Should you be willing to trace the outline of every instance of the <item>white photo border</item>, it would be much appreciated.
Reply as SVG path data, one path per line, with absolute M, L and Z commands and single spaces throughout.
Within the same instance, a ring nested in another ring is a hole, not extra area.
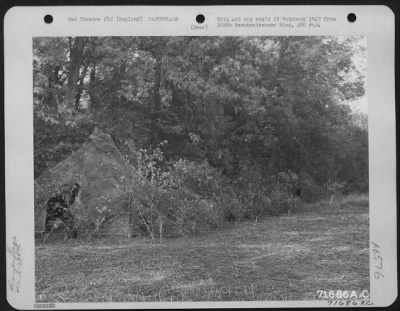
M 389 306 L 396 300 L 398 292 L 397 285 L 396 162 L 394 54 L 394 14 L 387 6 L 376 6 L 176 6 L 105 6 L 13 7 L 6 14 L 4 18 L 5 122 L 6 235 L 7 251 L 7 277 L 9 281 L 12 276 L 11 265 L 12 255 L 9 250 L 15 245 L 20 246 L 21 260 L 20 289 L 11 291 L 7 285 L 7 300 L 13 307 L 21 309 L 34 309 L 35 301 L 34 192 L 33 163 L 33 116 L 32 37 L 85 36 L 340 36 L 361 35 L 367 37 L 367 81 L 369 128 L 370 228 L 370 241 L 379 245 L 384 259 L 383 278 L 374 279 L 374 255 L 370 246 L 370 293 L 373 306 Z M 225 302 L 117 303 L 56 303 L 55 308 L 62 309 L 189 308 L 227 307 L 232 308 L 257 307 L 328 307 L 327 301 L 255 301 L 251 302 Z M 320 28 L 294 29 L 278 28 L 216 28 L 216 16 L 261 16 L 329 16 L 337 18 L 335 22 L 325 24 Z M 109 15 L 132 16 L 144 16 L 142 23 L 73 23 L 68 21 L 69 16 L 97 16 L 104 17 Z M 175 16 L 179 18 L 178 22 L 153 22 L 146 20 L 147 16 Z M 196 14 L 203 14 L 206 18 L 205 29 L 193 29 Z M 50 13 L 55 19 L 51 25 L 43 23 L 43 17 Z M 354 24 L 347 21 L 347 14 L 352 12 L 358 16 Z

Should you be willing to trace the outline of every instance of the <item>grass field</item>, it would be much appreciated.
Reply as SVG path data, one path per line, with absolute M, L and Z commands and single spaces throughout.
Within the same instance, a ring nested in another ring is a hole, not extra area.
M 279 300 L 315 300 L 317 290 L 369 290 L 369 224 L 367 199 L 353 197 L 332 208 L 325 203 L 311 205 L 292 215 L 266 218 L 255 222 L 236 223 L 219 231 L 193 237 L 185 237 L 167 240 L 160 244 L 152 244 L 147 239 L 99 239 L 89 243 L 82 241 L 36 243 L 36 298 L 38 302 L 187 301 Z

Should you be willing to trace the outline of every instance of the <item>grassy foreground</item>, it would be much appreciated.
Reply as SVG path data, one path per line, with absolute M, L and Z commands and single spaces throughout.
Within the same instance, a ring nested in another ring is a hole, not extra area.
M 317 290 L 369 290 L 369 223 L 367 198 L 352 197 L 331 208 L 325 203 L 309 206 L 290 216 L 272 217 L 253 222 L 236 223 L 219 231 L 195 237 L 188 237 L 166 240 L 161 244 L 152 244 L 147 239 L 100 239 L 90 243 L 81 241 L 55 242 L 36 245 L 36 296 L 37 302 L 183 301 L 281 300 L 311 300 L 316 298 Z

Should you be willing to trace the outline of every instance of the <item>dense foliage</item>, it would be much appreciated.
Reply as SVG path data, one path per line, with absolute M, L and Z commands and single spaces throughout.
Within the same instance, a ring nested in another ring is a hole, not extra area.
M 33 39 L 35 155 L 35 177 L 65 158 L 86 139 L 95 125 L 110 133 L 120 150 L 133 165 L 140 166 L 138 154 L 151 153 L 156 149 L 163 154 L 153 165 L 161 182 L 166 178 L 177 178 L 203 198 L 212 198 L 223 205 L 225 216 L 229 218 L 252 216 L 264 213 L 278 214 L 281 207 L 289 202 L 296 187 L 303 188 L 303 200 L 314 201 L 339 189 L 343 192 L 368 192 L 368 134 L 366 115 L 352 111 L 347 103 L 365 95 L 365 75 L 354 60 L 354 56 L 365 57 L 361 38 L 311 37 L 62 37 L 56 38 L 37 38 Z

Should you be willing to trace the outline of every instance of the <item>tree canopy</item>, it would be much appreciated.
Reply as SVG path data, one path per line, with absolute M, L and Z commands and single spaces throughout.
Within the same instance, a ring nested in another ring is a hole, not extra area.
M 365 95 L 365 74 L 354 60 L 355 56 L 365 58 L 365 49 L 361 43 L 362 37 L 89 37 L 42 38 L 33 39 L 35 155 L 35 177 L 76 150 L 96 125 L 111 134 L 120 150 L 129 158 L 135 148 L 156 149 L 162 141 L 166 162 L 182 159 L 199 163 L 205 163 L 222 174 L 223 178 L 234 184 L 240 183 L 246 175 L 247 182 L 260 177 L 260 183 L 267 184 L 270 178 L 282 172 L 294 172 L 303 182 L 321 186 L 336 182 L 345 185 L 345 192 L 368 191 L 368 131 L 366 114 L 352 112 L 348 103 Z

